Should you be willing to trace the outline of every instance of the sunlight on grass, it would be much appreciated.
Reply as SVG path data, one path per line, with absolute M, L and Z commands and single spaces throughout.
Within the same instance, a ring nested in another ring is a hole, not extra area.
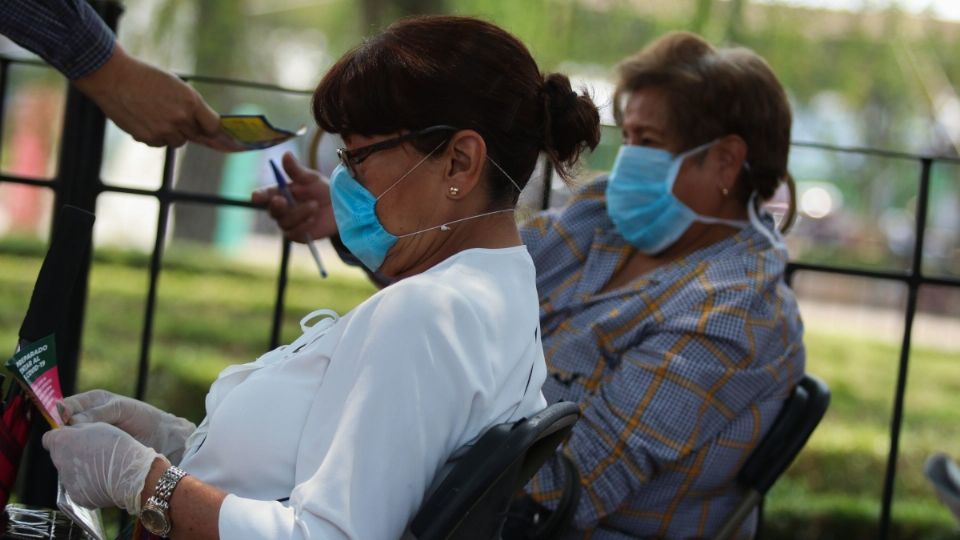
M 766 526 L 770 537 L 858 539 L 875 538 L 889 443 L 889 428 L 900 346 L 861 337 L 847 338 L 835 333 L 808 332 L 805 340 L 808 352 L 808 370 L 824 379 L 831 386 L 832 402 L 824 420 L 784 477 L 776 485 L 768 498 Z M 960 538 L 952 517 L 938 502 L 922 474 L 923 462 L 934 451 L 960 452 L 960 424 L 957 420 L 960 361 L 956 354 L 925 348 L 913 348 L 901 437 L 893 515 L 894 538 Z

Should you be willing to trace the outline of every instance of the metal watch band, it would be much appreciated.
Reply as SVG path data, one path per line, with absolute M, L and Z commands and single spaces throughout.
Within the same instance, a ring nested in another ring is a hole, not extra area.
M 171 466 L 167 470 L 163 472 L 158 481 L 154 496 L 156 500 L 168 503 L 174 489 L 178 483 L 187 473 L 181 469 L 175 466 Z

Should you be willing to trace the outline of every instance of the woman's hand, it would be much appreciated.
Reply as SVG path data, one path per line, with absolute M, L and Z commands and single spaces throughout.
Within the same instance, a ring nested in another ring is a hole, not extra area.
M 251 196 L 252 203 L 266 205 L 270 215 L 282 229 L 289 240 L 303 243 L 307 238 L 314 239 L 326 238 L 336 234 L 337 230 L 332 208 L 329 185 L 318 172 L 302 166 L 290 152 L 283 155 L 282 165 L 290 179 L 289 189 L 297 204 L 293 209 L 276 187 L 264 188 L 254 191 Z
M 77 426 L 67 426 L 49 431 L 42 437 L 42 444 L 50 453 L 53 462 L 59 473 L 60 479 L 71 498 L 80 505 L 91 508 L 99 508 L 113 506 L 123 508 L 133 515 L 139 514 L 141 493 L 148 473 L 155 459 L 163 459 L 153 450 L 136 441 L 128 434 L 116 427 L 105 423 L 90 423 Z
M 179 463 L 183 455 L 186 440 L 197 428 L 192 422 L 173 415 L 141 401 L 102 390 L 93 390 L 65 398 L 63 402 L 62 416 L 68 424 L 75 425 L 102 422 L 115 426 L 127 433 L 141 443 L 164 455 L 173 463 Z

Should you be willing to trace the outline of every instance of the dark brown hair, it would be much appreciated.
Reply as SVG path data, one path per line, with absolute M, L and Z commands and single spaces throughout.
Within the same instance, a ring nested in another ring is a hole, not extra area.
M 669 130 L 688 149 L 726 135 L 737 134 L 747 143 L 749 168 L 741 173 L 739 195 L 745 202 L 754 190 L 762 200 L 770 199 L 782 181 L 786 181 L 790 190 L 790 207 L 781 227 L 785 232 L 795 220 L 795 186 L 787 168 L 792 116 L 785 91 L 769 66 L 759 55 L 746 48 L 716 49 L 697 35 L 676 31 L 664 36 L 619 65 L 619 80 L 615 94 L 614 114 L 618 124 L 622 124 L 624 100 L 629 94 L 648 87 L 661 88 L 667 101 Z
M 380 135 L 441 125 L 476 130 L 484 139 L 489 157 L 498 163 L 522 188 L 532 174 L 539 152 L 544 152 L 565 180 L 583 150 L 596 147 L 600 136 L 598 111 L 589 96 L 573 92 L 567 77 L 556 73 L 544 77 L 526 47 L 515 37 L 495 25 L 471 17 L 424 16 L 400 20 L 344 55 L 321 80 L 313 95 L 313 112 L 318 125 L 325 131 L 343 134 Z M 518 195 L 511 182 L 494 167 L 487 167 L 492 202 L 516 201 Z M 442 142 L 443 134 L 418 141 L 414 146 L 425 154 Z

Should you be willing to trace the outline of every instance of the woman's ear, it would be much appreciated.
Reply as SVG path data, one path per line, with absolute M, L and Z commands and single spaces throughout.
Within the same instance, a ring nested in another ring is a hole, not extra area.
M 445 169 L 444 188 L 448 197 L 454 199 L 460 199 L 468 195 L 480 184 L 487 156 L 485 142 L 480 134 L 473 130 L 462 130 L 455 133 L 449 141 L 447 153 L 448 164 Z
M 730 193 L 736 193 L 737 182 L 741 172 L 746 165 L 747 149 L 746 143 L 739 135 L 729 135 L 718 140 L 710 149 L 710 159 L 713 171 L 721 188 L 726 190 Z

